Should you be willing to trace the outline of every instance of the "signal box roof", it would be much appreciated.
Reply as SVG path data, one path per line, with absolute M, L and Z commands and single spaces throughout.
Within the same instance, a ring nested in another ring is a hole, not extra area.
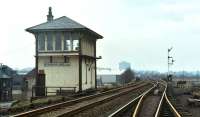
M 25 30 L 31 33 L 35 33 L 45 31 L 81 31 L 86 32 L 94 36 L 98 39 L 102 39 L 104 37 L 102 36 L 81 24 L 65 16 L 55 19 L 51 20 L 53 21 L 48 21 L 44 23 L 28 28 Z

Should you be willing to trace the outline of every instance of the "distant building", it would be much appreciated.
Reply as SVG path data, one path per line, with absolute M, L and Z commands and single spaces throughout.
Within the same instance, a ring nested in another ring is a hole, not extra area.
M 35 85 L 36 83 L 36 72 L 35 74 L 36 70 L 35 68 L 33 69 L 27 73 L 24 77 L 24 86 L 25 90 L 30 90 L 30 92 Z
M 117 83 L 118 84 L 120 80 L 120 76 L 124 71 L 123 69 L 122 71 L 116 70 L 98 70 L 97 73 L 97 79 L 100 79 L 103 85 L 104 84 Z
M 4 65 L 0 64 L 0 101 L 8 101 L 12 100 L 12 74 L 8 74 L 11 72 L 8 70 L 8 67 Z
M 12 89 L 11 88 L 12 92 L 11 90 L 12 99 L 14 100 L 16 99 L 17 100 L 22 98 L 21 95 L 22 97 L 21 93 L 22 95 L 23 81 L 23 75 L 18 75 L 16 70 L 14 70 L 8 66 L 4 65 L 1 65 L 1 71 L 4 75 L 5 74 L 11 78 L 13 80 L 9 80 L 7 81 L 12 84 L 8 84 L 12 86 L 10 86 Z M 10 93 L 9 90 L 8 93 Z
M 198 78 L 174 78 L 172 79 L 173 83 L 173 86 L 181 88 L 187 88 L 196 87 L 200 87 L 200 79 Z
M 125 70 L 129 68 L 131 68 L 131 64 L 125 61 L 123 61 L 119 63 L 119 70 Z
M 53 19 L 51 8 L 49 8 L 49 12 L 47 16 L 47 22 L 31 27 L 25 30 L 35 35 L 36 41 L 36 55 L 35 59 L 36 69 L 36 74 L 40 73 L 44 73 L 45 79 L 43 80 L 36 75 L 36 86 L 55 87 L 75 87 L 76 91 L 80 91 L 91 88 L 96 88 L 96 59 L 98 59 L 96 56 L 96 43 L 97 39 L 102 39 L 103 37 L 94 31 L 71 19 L 65 16 L 55 19 Z M 51 92 L 58 89 L 47 90 Z
M 35 94 L 36 93 L 31 91 L 35 89 L 33 89 L 36 84 L 36 69 L 35 68 L 33 69 L 26 74 L 23 79 L 24 80 L 23 83 L 23 94 L 24 98 L 27 98 L 28 99 L 35 95 Z

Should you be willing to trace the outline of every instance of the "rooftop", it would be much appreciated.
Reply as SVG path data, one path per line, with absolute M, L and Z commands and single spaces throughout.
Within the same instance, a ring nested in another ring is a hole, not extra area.
M 16 71 L 6 65 L 0 64 L 0 79 L 3 78 L 12 78 L 16 76 L 17 76 Z
M 5 78 L 11 78 L 11 77 L 1 71 L 0 72 L 0 79 L 3 78 L 7 79 Z
M 97 70 L 97 75 L 120 75 L 126 70 L 117 70 L 113 69 L 115 70 L 112 69 L 110 70 Z
M 49 14 L 47 16 L 47 20 L 48 18 L 47 22 L 45 22 L 41 24 L 28 28 L 25 30 L 32 33 L 42 31 L 53 31 L 57 30 L 66 31 L 86 31 L 93 35 L 98 39 L 100 39 L 104 37 L 100 35 L 94 31 L 93 31 L 85 26 L 65 16 L 59 17 L 61 18 L 53 19 L 53 18 L 51 10 L 51 8 L 49 8 Z
M 5 69 L 6 71 L 6 66 L 4 65 L 0 65 L 0 79 L 3 78 L 11 78 L 7 73 L 6 75 Z

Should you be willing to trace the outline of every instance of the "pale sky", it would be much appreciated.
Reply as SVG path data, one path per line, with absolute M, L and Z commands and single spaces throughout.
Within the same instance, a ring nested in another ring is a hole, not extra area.
M 173 47 L 173 51 L 172 53 L 176 61 L 173 67 L 174 70 L 179 71 L 177 70 L 195 71 L 200 70 L 200 56 L 199 52 L 200 48 L 200 0 L 163 0 L 165 1 L 157 0 L 31 0 L 6 0 L 0 2 L 0 27 L 1 36 L 0 39 L 0 63 L 8 65 L 14 68 L 34 67 L 35 41 L 34 36 L 23 29 L 45 22 L 49 6 L 52 7 L 54 18 L 65 16 L 69 17 L 78 22 L 86 26 L 105 37 L 103 39 L 97 41 L 97 56 L 102 56 L 103 60 L 98 60 L 98 67 L 106 67 L 117 68 L 120 61 L 124 60 L 129 62 L 132 64 L 132 68 L 136 70 L 157 70 L 163 72 L 167 71 L 167 48 Z

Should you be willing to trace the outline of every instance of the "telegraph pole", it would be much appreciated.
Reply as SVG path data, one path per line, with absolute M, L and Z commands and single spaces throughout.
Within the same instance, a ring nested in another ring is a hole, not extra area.
M 166 59 L 168 59 L 167 63 L 168 67 L 167 76 L 167 80 L 170 81 L 172 80 L 172 74 L 170 70 L 170 66 L 172 66 L 175 61 L 171 55 L 170 56 L 170 52 L 171 52 L 173 48 L 172 47 L 168 49 L 168 58 Z

